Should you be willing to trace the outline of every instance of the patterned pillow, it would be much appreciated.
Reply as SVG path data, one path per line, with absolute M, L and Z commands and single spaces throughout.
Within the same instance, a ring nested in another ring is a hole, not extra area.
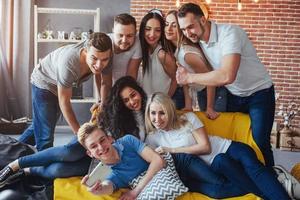
M 166 162 L 166 167 L 160 170 L 151 180 L 145 187 L 138 196 L 136 200 L 173 200 L 177 197 L 188 191 L 188 188 L 184 186 L 177 173 L 174 164 L 172 157 L 170 153 L 166 153 L 168 154 L 163 154 L 162 156 Z M 144 172 L 136 178 L 130 183 L 131 188 L 135 188 L 139 181 L 142 179 L 146 172 Z

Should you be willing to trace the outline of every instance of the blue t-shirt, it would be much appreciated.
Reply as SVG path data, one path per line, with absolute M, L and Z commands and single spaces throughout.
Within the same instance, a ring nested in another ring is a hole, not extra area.
M 127 135 L 115 141 L 113 145 L 116 149 L 120 157 L 120 160 L 117 164 L 109 165 L 112 170 L 111 174 L 105 179 L 112 182 L 115 190 L 122 188 L 128 187 L 130 182 L 136 177 L 148 169 L 149 163 L 144 160 L 140 155 L 144 148 L 145 148 L 145 144 L 135 137 L 131 135 Z

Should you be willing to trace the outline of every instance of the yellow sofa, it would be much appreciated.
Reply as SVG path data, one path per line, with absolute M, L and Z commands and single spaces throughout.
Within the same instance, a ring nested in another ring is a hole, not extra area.
M 241 142 L 246 143 L 252 147 L 255 151 L 259 159 L 263 162 L 263 157 L 260 151 L 254 141 L 252 137 L 250 126 L 250 120 L 248 115 L 240 113 L 223 113 L 215 120 L 210 120 L 205 117 L 204 113 L 200 112 L 195 112 L 197 115 L 205 125 L 207 132 L 212 135 L 217 135 L 237 141 Z M 108 195 L 102 196 L 96 196 L 88 192 L 85 187 L 80 184 L 81 177 L 74 177 L 70 178 L 62 178 L 54 180 L 54 200 L 83 200 L 81 199 L 89 200 L 113 200 L 117 199 L 124 190 L 120 190 L 109 196 Z M 189 192 L 184 194 L 177 198 L 177 200 L 205 200 L 212 199 L 202 194 Z M 246 194 L 248 195 L 232 198 L 228 198 L 228 200 L 254 200 L 261 199 L 253 194 Z

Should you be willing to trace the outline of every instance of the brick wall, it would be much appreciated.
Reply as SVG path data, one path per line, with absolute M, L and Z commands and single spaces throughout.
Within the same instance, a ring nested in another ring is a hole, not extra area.
M 210 18 L 219 23 L 228 23 L 237 24 L 245 29 L 257 50 L 258 55 L 270 73 L 275 84 L 276 93 L 280 93 L 280 98 L 277 102 L 277 107 L 276 112 L 278 112 L 278 107 L 282 102 L 286 107 L 289 100 L 295 100 L 298 105 L 300 105 L 300 0 L 259 0 L 258 4 L 251 0 L 242 0 L 243 8 L 240 12 L 237 8 L 237 0 L 211 0 L 211 4 L 206 4 L 204 0 L 183 1 L 181 0 L 180 4 L 187 2 L 204 3 L 208 9 Z M 171 9 L 176 9 L 176 0 L 131 0 L 131 14 L 136 17 L 138 23 L 148 10 L 154 8 L 158 8 L 166 12 Z M 293 123 L 300 128 L 300 111 Z M 281 117 L 276 117 L 277 122 L 281 121 Z

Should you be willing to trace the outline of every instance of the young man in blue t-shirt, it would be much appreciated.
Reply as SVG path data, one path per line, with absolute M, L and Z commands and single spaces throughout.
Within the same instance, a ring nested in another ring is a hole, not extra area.
M 106 135 L 104 131 L 96 125 L 92 123 L 86 123 L 78 130 L 78 141 L 87 149 L 87 153 L 90 157 L 98 159 L 104 164 L 110 166 L 112 171 L 105 180 L 96 182 L 93 186 L 89 187 L 85 184 L 88 178 L 88 174 L 82 179 L 82 183 L 88 187 L 88 190 L 94 194 L 99 195 L 110 194 L 117 189 L 129 187 L 129 183 L 135 178 L 143 172 L 146 171 L 145 175 L 135 188 L 124 193 L 119 199 L 135 199 L 146 185 L 158 171 L 162 169 L 164 165 L 164 160 L 154 151 L 132 135 L 127 135 L 115 141 L 113 141 L 112 137 Z

